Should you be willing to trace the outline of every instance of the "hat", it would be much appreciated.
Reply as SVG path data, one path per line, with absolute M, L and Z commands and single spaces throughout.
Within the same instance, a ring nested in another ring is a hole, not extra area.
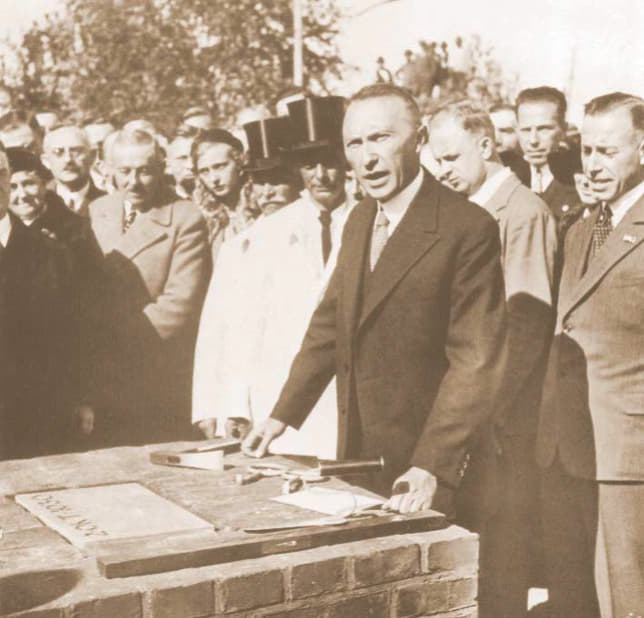
M 315 148 L 334 146 L 342 146 L 342 126 L 344 115 L 344 108 L 345 98 L 338 96 L 330 96 L 328 97 L 310 97 L 287 104 L 293 141 L 292 151 L 296 151 Z
M 246 167 L 246 171 L 262 171 L 286 166 L 286 155 L 290 147 L 291 141 L 291 129 L 289 117 L 270 117 L 242 125 L 248 140 L 248 163 Z
M 49 172 L 42 163 L 40 158 L 27 149 L 22 147 L 9 147 L 5 149 L 10 168 L 12 173 L 21 172 L 35 172 L 43 179 L 49 178 Z

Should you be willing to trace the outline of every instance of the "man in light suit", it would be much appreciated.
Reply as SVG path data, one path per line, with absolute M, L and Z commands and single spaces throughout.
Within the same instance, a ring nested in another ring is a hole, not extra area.
M 420 166 L 420 152 L 426 138 L 416 102 L 404 89 L 386 83 L 365 87 L 349 100 L 343 125 L 344 151 L 359 181 L 370 197 L 356 206 L 345 228 L 341 251 L 325 295 L 313 316 L 303 343 L 271 417 L 247 437 L 243 447 L 250 455 L 263 456 L 271 442 L 288 427 L 299 427 L 333 376 L 337 377 L 339 416 L 339 457 L 384 457 L 386 469 L 375 478 L 364 479 L 364 485 L 386 494 L 392 493 L 392 482 L 398 486 L 389 507 L 406 513 L 435 506 L 450 512 L 452 494 L 462 478 L 469 439 L 492 411 L 499 385 L 498 371 L 504 334 L 505 314 L 498 228 L 492 217 L 451 190 L 442 186 Z
M 526 614 L 528 589 L 530 585 L 531 542 L 536 535 L 534 517 L 538 507 L 538 476 L 534 456 L 534 450 L 539 398 L 554 319 L 554 282 L 557 233 L 555 220 L 544 201 L 526 188 L 512 171 L 503 165 L 496 151 L 494 127 L 488 114 L 465 100 L 439 108 L 431 119 L 429 144 L 438 166 L 438 179 L 487 210 L 499 223 L 508 318 L 508 337 L 507 388 L 489 427 L 474 447 L 459 497 L 459 522 L 480 533 L 480 566 L 479 609 L 481 618 L 519 618 Z
M 110 293 L 105 301 L 106 345 L 96 389 L 97 423 L 101 423 L 110 443 L 137 443 L 175 439 L 190 436 L 189 396 L 196 328 L 210 272 L 210 256 L 205 222 L 193 203 L 179 200 L 162 183 L 163 161 L 159 148 L 152 136 L 141 130 L 124 131 L 115 138 L 107 155 L 113 169 L 117 192 L 104 197 L 89 205 L 92 227 L 104 255 Z
M 582 133 L 582 156 L 584 173 L 600 206 L 572 226 L 566 238 L 555 335 L 546 377 L 537 442 L 537 457 L 543 471 L 543 513 L 552 618 L 576 616 L 614 618 L 644 614 L 644 563 L 641 556 L 644 543 L 644 355 L 644 99 L 619 92 L 595 98 L 586 105 Z

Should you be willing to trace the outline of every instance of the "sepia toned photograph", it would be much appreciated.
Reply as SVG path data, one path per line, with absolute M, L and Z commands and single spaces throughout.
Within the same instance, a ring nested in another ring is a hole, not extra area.
M 644 618 L 644 0 L 541 0 L 0 0 L 0 616 L 19 618 Z

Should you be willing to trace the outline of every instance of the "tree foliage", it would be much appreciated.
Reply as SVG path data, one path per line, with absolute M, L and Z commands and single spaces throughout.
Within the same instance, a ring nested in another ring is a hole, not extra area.
M 48 16 L 43 22 L 34 24 L 16 48 L 18 70 L 14 77 L 23 104 L 32 109 L 54 107 L 70 112 L 77 109 L 84 115 L 116 117 L 119 121 L 142 115 L 163 125 L 171 126 L 181 112 L 192 105 L 208 105 L 223 124 L 230 122 L 240 108 L 269 101 L 292 82 L 292 61 L 293 29 L 292 0 L 67 0 L 66 11 L 59 17 Z M 338 13 L 333 0 L 304 0 L 304 52 L 307 86 L 324 93 L 326 77 L 339 71 L 340 62 L 333 43 Z

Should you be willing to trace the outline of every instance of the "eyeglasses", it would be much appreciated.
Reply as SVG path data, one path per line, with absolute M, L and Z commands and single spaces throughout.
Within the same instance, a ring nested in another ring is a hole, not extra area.
M 74 159 L 78 159 L 84 157 L 89 153 L 88 149 L 82 146 L 78 146 L 74 147 L 65 148 L 61 147 L 49 149 L 49 153 L 55 157 L 59 158 L 63 158 L 67 154 Z

